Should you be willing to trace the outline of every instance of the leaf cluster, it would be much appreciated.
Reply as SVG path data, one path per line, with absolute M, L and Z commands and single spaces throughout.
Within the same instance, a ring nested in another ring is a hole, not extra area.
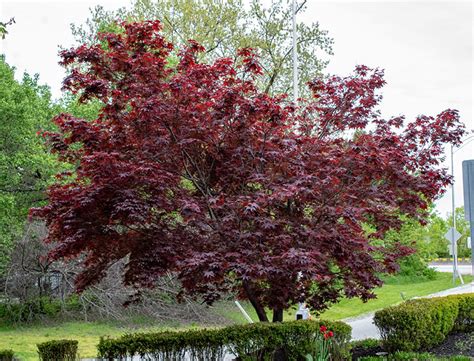
M 228 291 L 251 301 L 261 320 L 266 321 L 265 306 L 273 310 L 275 321 L 282 318 L 282 310 L 303 301 L 316 310 L 321 310 L 344 296 L 369 299 L 375 296 L 371 290 L 381 284 L 380 274 L 398 270 L 397 259 L 413 252 L 407 245 L 395 243 L 374 243 L 393 229 L 400 229 L 405 217 L 422 223 L 429 215 L 428 205 L 443 192 L 451 179 L 440 167 L 444 143 L 458 144 L 465 131 L 456 110 L 449 109 L 434 117 L 420 116 L 404 128 L 402 118 L 382 119 L 376 107 L 380 100 L 379 90 L 384 84 L 383 71 L 359 65 L 351 76 L 314 80 L 309 87 L 314 97 L 304 100 L 298 107 L 285 101 L 285 95 L 271 96 L 256 86 L 264 71 L 254 50 L 240 49 L 234 58 L 221 58 L 209 63 L 200 60 L 204 47 L 193 40 L 178 53 L 176 63 L 167 61 L 174 47 L 162 34 L 159 20 L 121 24 L 121 32 L 99 34 L 106 45 L 86 45 L 62 51 L 62 64 L 71 71 L 63 86 L 83 102 L 96 101 L 103 104 L 96 119 L 88 120 L 62 113 L 53 120 L 60 131 L 44 133 L 54 153 L 75 168 L 74 177 L 59 176 L 60 181 L 49 189 L 49 204 L 31 212 L 46 221 L 49 231 L 47 240 L 57 244 L 51 255 L 54 260 L 85 255 L 85 268 L 76 282 L 80 290 L 101 279 L 111 265 L 120 260 L 126 261 L 124 282 L 137 288 L 154 286 L 158 278 L 168 272 L 176 273 L 184 292 L 211 304 Z

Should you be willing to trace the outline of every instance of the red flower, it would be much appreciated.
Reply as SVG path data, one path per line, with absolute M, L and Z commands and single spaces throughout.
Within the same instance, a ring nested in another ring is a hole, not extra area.
M 333 337 L 334 335 L 335 334 L 331 331 L 329 331 L 328 334 L 329 337 Z
M 320 332 L 324 333 L 324 331 L 325 333 L 327 329 L 326 326 L 322 325 L 320 328 Z

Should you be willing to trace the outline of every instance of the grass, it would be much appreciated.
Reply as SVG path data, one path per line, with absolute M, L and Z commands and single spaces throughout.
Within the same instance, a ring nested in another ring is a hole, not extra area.
M 0 349 L 11 349 L 15 352 L 15 356 L 23 360 L 38 360 L 36 344 L 55 339 L 74 339 L 79 341 L 79 353 L 81 357 L 95 357 L 97 354 L 96 346 L 101 336 L 107 335 L 114 336 L 118 336 L 130 330 L 124 329 L 111 324 L 90 322 L 69 322 L 54 326 L 48 326 L 36 325 L 32 326 L 15 328 L 11 327 L 0 327 Z
M 322 314 L 321 318 L 333 320 L 337 320 L 354 317 L 363 314 L 374 311 L 399 303 L 403 301 L 402 294 L 405 299 L 416 297 L 424 296 L 451 288 L 453 288 L 452 275 L 448 273 L 437 273 L 436 279 L 432 280 L 413 282 L 406 282 L 406 280 L 394 278 L 375 291 L 377 298 L 364 303 L 358 299 L 343 299 L 337 304 L 333 306 Z M 472 276 L 462 276 L 466 284 L 472 280 Z M 458 279 L 456 285 L 461 285 Z
M 374 311 L 399 303 L 403 301 L 402 294 L 405 299 L 416 297 L 424 296 L 454 287 L 452 280 L 452 275 L 448 273 L 436 273 L 436 278 L 432 280 L 416 281 L 399 277 L 390 277 L 382 287 L 375 290 L 377 297 L 365 303 L 358 299 L 343 299 L 338 303 L 334 305 L 320 315 L 321 318 L 329 320 L 340 320 L 357 316 Z M 245 319 L 235 305 L 224 305 L 218 312 L 230 319 L 236 323 L 246 323 Z M 249 303 L 242 302 L 242 305 L 253 320 L 258 320 L 257 315 Z M 295 310 L 290 310 L 284 314 L 284 320 L 295 320 Z M 472 280 L 472 276 L 462 276 L 466 284 Z M 456 285 L 461 285 L 458 279 Z M 268 315 L 271 320 L 270 311 Z
M 112 323 L 96 322 L 69 322 L 51 326 L 36 325 L 21 327 L 0 327 L 0 349 L 13 349 L 17 357 L 24 361 L 37 360 L 36 344 L 55 339 L 75 339 L 79 341 L 79 356 L 92 358 L 96 356 L 96 346 L 101 336 L 118 336 L 128 332 L 147 331 L 162 331 L 171 327 L 177 329 L 178 325 L 155 325 L 151 327 L 144 327 L 132 328 Z M 452 287 L 452 275 L 439 273 L 435 280 L 419 282 L 407 282 L 407 280 L 395 278 L 376 291 L 378 298 L 365 303 L 355 299 L 349 300 L 345 299 L 322 314 L 321 318 L 336 320 L 355 316 L 382 308 L 403 301 L 399 293 L 404 292 L 406 298 L 426 295 L 447 289 Z M 246 321 L 233 303 L 227 302 L 216 306 L 214 310 L 235 323 L 245 323 Z M 253 319 L 257 320 L 256 314 L 251 309 L 250 305 L 243 303 L 244 307 Z M 284 314 L 287 320 L 294 319 L 294 310 Z M 468 282 L 472 279 L 466 277 L 464 282 Z

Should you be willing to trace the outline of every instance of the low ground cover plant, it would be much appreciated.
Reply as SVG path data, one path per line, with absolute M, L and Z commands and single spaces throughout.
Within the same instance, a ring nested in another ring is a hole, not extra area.
M 231 353 L 243 360 L 265 360 L 270 359 L 277 353 L 286 360 L 296 360 L 309 354 L 320 351 L 315 349 L 324 326 L 323 335 L 332 335 L 330 344 L 325 344 L 333 360 L 346 360 L 349 356 L 349 343 L 351 336 L 351 327 L 342 322 L 318 321 L 294 321 L 278 323 L 260 323 L 231 326 L 219 329 L 206 329 L 177 332 L 143 333 L 126 335 L 116 339 L 102 338 L 98 346 L 99 357 L 107 359 L 131 357 L 135 355 L 146 356 L 152 360 L 173 359 L 182 359 L 186 353 L 193 359 L 206 360 L 222 360 L 226 353 Z
M 375 324 L 379 328 L 385 349 L 391 352 L 400 351 L 413 351 L 426 350 L 440 344 L 450 332 L 469 332 L 474 331 L 474 294 L 465 294 L 436 298 L 411 300 L 399 305 L 376 312 L 374 319 Z

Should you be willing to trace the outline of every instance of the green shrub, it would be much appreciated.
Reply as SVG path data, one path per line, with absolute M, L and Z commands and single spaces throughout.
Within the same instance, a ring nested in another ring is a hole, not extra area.
M 12 324 L 13 323 L 25 323 L 40 320 L 46 318 L 53 318 L 59 315 L 62 311 L 73 312 L 81 311 L 81 305 L 77 295 L 74 295 L 66 299 L 64 303 L 59 300 L 46 297 L 35 298 L 21 303 L 8 302 L 0 303 L 0 323 Z
M 427 263 L 417 254 L 413 254 L 402 259 L 399 264 L 400 265 L 400 269 L 397 273 L 398 276 L 402 276 L 414 280 L 432 280 L 436 279 L 437 274 L 435 270 L 429 267 Z
M 14 354 L 13 350 L 0 350 L 0 361 L 13 361 L 14 359 Z
M 454 326 L 453 331 L 460 332 L 474 332 L 474 293 L 469 294 L 465 294 L 448 296 L 448 298 L 457 300 L 459 306 L 458 310 L 459 310 L 457 319 Z
M 230 352 L 242 360 L 258 360 L 269 359 L 277 352 L 283 352 L 291 360 L 295 360 L 310 352 L 323 324 L 334 333 L 331 352 L 334 360 L 343 360 L 349 358 L 349 343 L 351 336 L 351 327 L 341 322 L 319 321 L 293 321 L 280 323 L 257 323 L 245 325 L 237 325 L 219 329 L 206 329 L 177 332 L 143 333 L 126 335 L 116 339 L 102 338 L 98 346 L 99 357 L 109 359 L 130 357 L 136 355 L 142 356 L 147 355 L 154 360 L 182 360 L 186 351 L 195 360 L 222 360 L 226 352 Z
M 365 339 L 350 342 L 351 349 L 357 348 L 362 349 L 370 349 L 375 348 L 381 346 L 381 341 L 377 339 L 369 338 Z
M 436 345 L 440 344 L 449 333 L 454 330 L 470 330 L 473 326 L 473 321 L 472 314 L 474 307 L 473 303 L 474 297 L 474 294 L 460 295 L 436 298 L 411 300 L 397 306 L 387 308 L 375 313 L 374 322 L 380 331 L 383 342 L 384 348 L 391 352 L 398 351 L 417 351 L 427 349 Z
M 78 341 L 74 340 L 53 340 L 43 343 L 37 344 L 39 359 L 42 361 L 73 361 L 77 359 L 77 355 Z

